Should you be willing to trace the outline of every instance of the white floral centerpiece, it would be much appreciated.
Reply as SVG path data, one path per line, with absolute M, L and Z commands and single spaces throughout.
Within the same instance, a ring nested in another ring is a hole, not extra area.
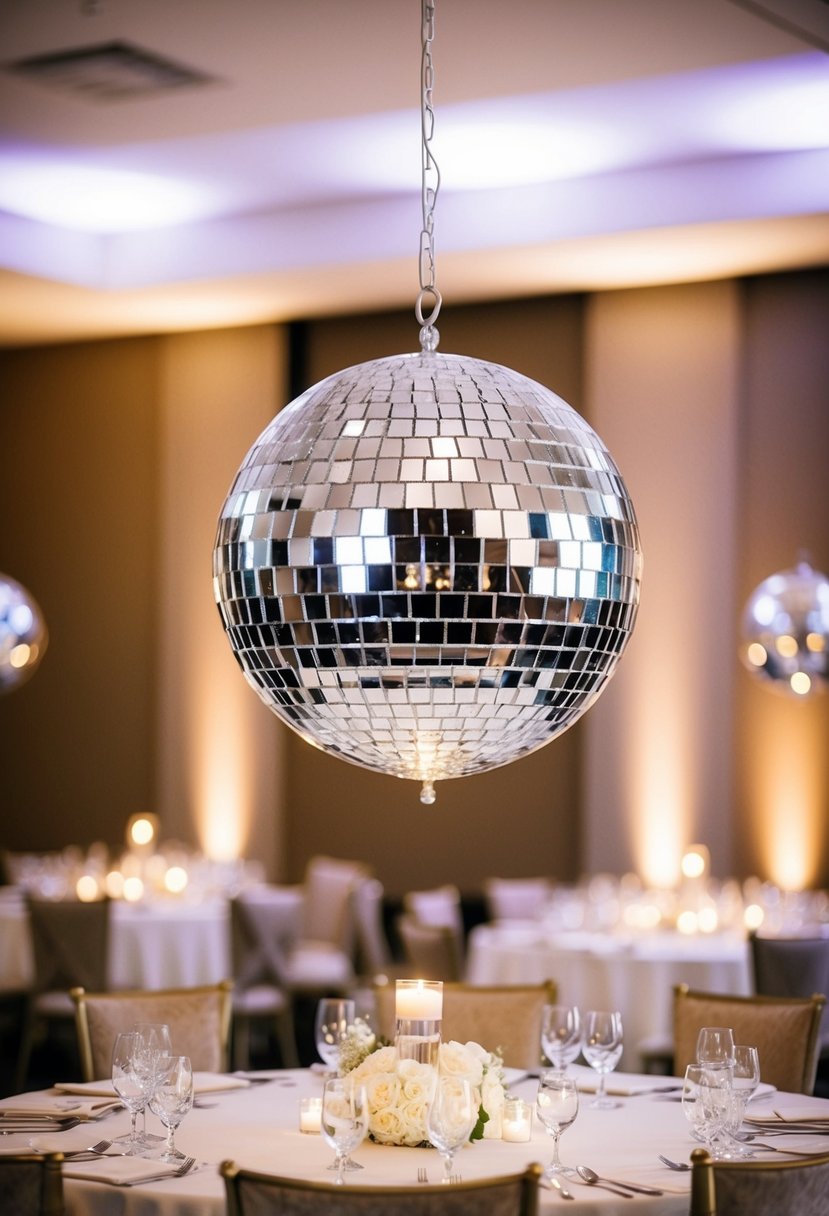
M 365 1086 L 369 1104 L 369 1137 L 377 1143 L 410 1146 L 428 1146 L 427 1116 L 435 1072 L 430 1064 L 399 1057 L 395 1046 L 379 1044 L 367 1024 L 358 1022 L 350 1028 L 340 1053 L 340 1073 Z M 468 1080 L 478 1106 L 479 1116 L 470 1139 L 500 1138 L 505 1091 L 502 1058 L 496 1053 L 487 1051 L 476 1042 L 462 1043 L 452 1041 L 439 1044 L 438 1067 L 441 1074 Z

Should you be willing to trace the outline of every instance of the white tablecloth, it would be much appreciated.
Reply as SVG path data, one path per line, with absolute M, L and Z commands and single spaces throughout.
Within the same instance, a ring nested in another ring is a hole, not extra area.
M 180 1149 L 206 1164 L 188 1177 L 126 1189 L 67 1178 L 65 1183 L 68 1216 L 225 1216 L 224 1185 L 215 1167 L 226 1158 L 253 1169 L 322 1181 L 333 1179 L 326 1168 L 334 1154 L 322 1138 L 297 1131 L 299 1096 L 322 1093 L 322 1079 L 308 1070 L 273 1074 L 273 1081 L 243 1090 L 206 1095 L 203 1106 L 187 1115 L 175 1138 Z M 636 1216 L 686 1216 L 689 1202 L 689 1176 L 672 1172 L 658 1162 L 660 1152 L 678 1161 L 687 1160 L 694 1145 L 678 1101 L 654 1095 L 623 1098 L 614 1111 L 591 1110 L 589 1095 L 583 1095 L 577 1120 L 561 1137 L 561 1156 L 565 1164 L 587 1164 L 603 1175 L 665 1188 L 663 1196 L 626 1199 L 576 1183 L 569 1184 L 577 1199 L 567 1209 L 582 1216 Z M 518 1172 L 534 1160 L 546 1165 L 551 1155 L 551 1142 L 538 1125 L 529 1143 L 519 1145 L 489 1139 L 463 1148 L 456 1159 L 456 1168 L 466 1179 Z M 358 1178 L 362 1185 L 414 1184 L 418 1167 L 426 1166 L 430 1182 L 438 1183 L 443 1168 L 436 1150 L 383 1147 L 365 1141 L 353 1155 L 364 1167 Z M 123 1112 L 89 1125 L 88 1143 L 127 1131 L 128 1119 Z M 803 1096 L 777 1094 L 763 1102 L 763 1110 L 789 1103 L 803 1105 Z M 813 1152 L 826 1146 L 825 1136 L 793 1139 L 792 1146 Z M 533 1102 L 537 1083 L 529 1079 L 514 1086 L 512 1091 Z M 561 1204 L 560 1196 L 542 1189 L 541 1208 L 548 1211 Z M 156 1119 L 150 1115 L 150 1130 L 159 1130 Z M 11 1148 L 18 1137 L 8 1136 L 6 1147 Z M 788 1142 L 777 1138 L 774 1143 L 788 1148 Z M 818 1102 L 828 1112 L 829 1101 Z
M 483 985 L 540 983 L 550 978 L 557 982 L 559 1001 L 585 1009 L 619 1009 L 623 1016 L 625 1050 L 620 1067 L 632 1070 L 640 1068 L 639 1046 L 646 1040 L 663 1039 L 668 1046 L 672 1039 L 672 987 L 681 982 L 699 990 L 745 995 L 752 991 L 748 943 L 733 937 L 686 937 L 676 934 L 660 934 L 622 941 L 600 934 L 565 934 L 549 938 L 541 925 L 522 925 L 480 925 L 471 931 L 468 944 L 467 977 L 469 983 Z
M 113 902 L 110 906 L 111 917 L 108 970 L 110 987 L 152 989 L 218 982 L 231 976 L 228 902 L 220 897 L 199 903 L 186 901 Z M 29 986 L 33 973 L 32 952 L 25 906 L 20 895 L 7 894 L 0 901 L 0 990 L 20 990 Z M 301 889 L 287 886 L 284 892 L 286 926 L 298 922 L 302 898 Z

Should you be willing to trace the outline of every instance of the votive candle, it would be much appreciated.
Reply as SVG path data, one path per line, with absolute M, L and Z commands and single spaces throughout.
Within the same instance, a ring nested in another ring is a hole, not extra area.
M 442 1019 L 443 997 L 443 985 L 441 981 L 421 980 L 396 980 L 396 1019 L 401 1020 L 438 1021 Z
M 531 1137 L 532 1115 L 532 1105 L 522 1099 L 506 1099 L 503 1106 L 502 1121 L 502 1139 L 506 1141 L 520 1143 L 529 1141 Z
M 304 1133 L 314 1133 L 319 1134 L 321 1130 L 322 1102 L 321 1097 L 305 1097 L 300 1100 L 300 1110 L 299 1119 L 300 1131 Z

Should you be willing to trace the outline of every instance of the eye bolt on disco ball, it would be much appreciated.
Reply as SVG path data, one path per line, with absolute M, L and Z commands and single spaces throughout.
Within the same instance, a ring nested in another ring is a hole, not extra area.
M 270 709 L 309 742 L 350 763 L 422 783 L 421 801 L 434 802 L 436 781 L 476 774 L 514 761 L 551 741 L 578 720 L 604 689 L 632 633 L 639 600 L 641 553 L 634 508 L 618 469 L 600 438 L 574 409 L 546 387 L 514 371 L 479 359 L 437 353 L 431 338 L 420 352 L 370 361 L 336 373 L 310 388 L 276 415 L 247 453 L 221 510 L 213 557 L 215 596 L 226 634 L 247 681 Z

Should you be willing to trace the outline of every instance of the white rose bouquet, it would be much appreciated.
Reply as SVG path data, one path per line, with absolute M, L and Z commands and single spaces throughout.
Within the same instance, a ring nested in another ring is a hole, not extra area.
M 427 1117 L 434 1072 L 430 1065 L 409 1059 L 400 1059 L 394 1046 L 368 1047 L 364 1036 L 358 1044 L 347 1041 L 341 1054 L 340 1071 L 351 1075 L 355 1081 L 365 1086 L 369 1104 L 369 1136 L 378 1143 L 411 1146 L 428 1145 Z M 468 1080 L 479 1108 L 479 1118 L 469 1139 L 500 1138 L 502 1109 L 505 1093 L 501 1058 L 473 1042 L 462 1044 L 452 1041 L 440 1044 L 438 1065 L 440 1073 Z

